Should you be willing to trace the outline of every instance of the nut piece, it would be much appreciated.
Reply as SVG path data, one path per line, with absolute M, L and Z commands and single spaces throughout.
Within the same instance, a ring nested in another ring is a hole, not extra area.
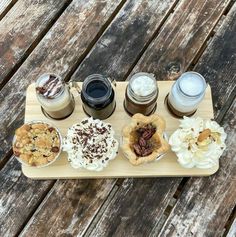
M 134 150 L 137 155 L 141 156 L 142 155 L 142 151 L 141 147 L 137 144 L 134 144 L 133 147 Z
M 142 137 L 140 137 L 139 140 L 139 144 L 141 147 L 145 147 L 147 144 L 146 140 Z
M 205 129 L 199 134 L 198 139 L 198 140 L 196 141 L 201 142 L 203 141 L 211 135 L 211 130 L 209 129 Z
M 149 140 L 152 136 L 153 134 L 151 130 L 147 130 L 143 133 L 142 137 L 146 140 Z

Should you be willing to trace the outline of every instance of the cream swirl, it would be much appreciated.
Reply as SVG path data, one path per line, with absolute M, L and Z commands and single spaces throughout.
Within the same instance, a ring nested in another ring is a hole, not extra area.
M 215 121 L 211 121 L 209 120 L 205 121 L 201 118 L 192 118 L 184 117 L 184 119 L 180 121 L 180 128 L 175 131 L 171 136 L 169 140 L 169 144 L 171 145 L 171 149 L 175 152 L 178 158 L 178 162 L 185 168 L 192 168 L 194 167 L 206 169 L 206 168 L 210 168 L 217 164 L 219 159 L 226 147 L 225 143 L 226 135 L 223 128 L 218 125 Z M 204 131 L 205 131 L 206 136 L 202 136 Z
M 69 128 L 66 136 L 63 142 L 63 150 L 68 153 L 68 159 L 70 163 L 73 168 L 84 168 L 95 171 L 100 171 L 107 166 L 108 162 L 116 157 L 118 149 L 118 141 L 114 137 L 114 131 L 110 124 L 102 122 L 101 120 L 90 118 L 82 120 L 80 124 L 75 124 Z

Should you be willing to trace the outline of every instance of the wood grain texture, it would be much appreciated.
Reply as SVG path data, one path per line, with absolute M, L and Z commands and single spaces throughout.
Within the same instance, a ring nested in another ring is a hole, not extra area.
M 46 1 L 48 0 L 31 0 L 27 1 L 23 0 L 19 0 L 12 8 L 4 18 L 0 22 L 0 46 L 1 50 L 0 61 L 0 89 L 3 83 L 7 80 L 7 75 L 12 71 L 15 66 L 21 62 L 25 56 L 30 47 L 34 44 L 36 40 L 43 36 L 44 32 L 48 30 L 48 28 L 53 20 L 58 17 L 63 9 L 71 0 L 64 0 L 60 1 L 54 0 Z
M 27 86 L 37 79 L 40 74 L 47 72 L 53 72 L 60 75 L 63 79 L 71 69 L 76 61 L 81 57 L 82 57 L 86 50 L 112 14 L 121 1 L 85 1 L 74 0 L 35 49 L 20 68 L 3 88 L 0 92 L 0 115 L 1 119 L 0 124 L 1 131 L 0 138 L 1 147 L 0 148 L 0 161 L 11 147 L 11 142 L 15 128 L 18 124 L 23 123 L 23 117 L 18 116 L 24 111 L 25 93 Z
M 202 44 L 206 41 L 221 15 L 228 5 L 229 1 L 181 1 L 177 8 L 172 15 L 163 26 L 161 31 L 145 53 L 133 71 L 133 72 L 144 71 L 155 73 L 157 79 L 163 80 L 167 79 L 167 70 L 169 62 L 174 62 L 174 65 L 184 62 L 183 71 L 187 68 L 202 46 Z M 127 222 L 123 221 L 122 224 L 116 222 L 112 224 L 115 220 L 120 220 L 121 213 L 126 213 L 127 208 L 125 205 L 126 199 L 122 202 L 116 201 L 104 214 L 101 220 L 91 235 L 93 236 L 108 235 L 121 236 L 128 233 L 131 236 L 145 236 L 145 233 L 155 233 L 155 226 L 158 226 L 159 219 L 155 216 L 153 217 L 156 221 L 152 223 L 152 218 L 147 219 L 151 221 L 146 222 L 147 216 L 154 210 L 162 210 L 159 215 L 162 215 L 181 180 L 182 179 L 177 179 L 172 183 L 167 179 L 164 181 L 156 178 L 157 188 L 154 192 L 156 196 L 161 195 L 161 200 L 149 208 L 144 208 L 141 215 L 133 215 L 132 222 L 136 223 L 136 225 L 132 225 L 131 221 Z M 133 180 L 133 185 L 139 183 L 140 191 L 147 185 L 154 181 L 145 179 L 143 180 Z M 131 199 L 136 200 L 139 196 L 131 188 L 127 196 Z M 170 182 L 167 189 L 163 189 L 161 183 L 164 182 Z M 113 200 L 119 200 L 120 189 L 115 196 Z M 133 212 L 140 206 L 136 205 L 132 208 Z M 141 232 L 135 232 L 137 228 Z M 147 202 L 151 201 L 145 196 L 147 198 Z M 142 194 L 145 195 L 146 191 Z
M 132 72 L 144 71 L 149 72 L 154 72 L 158 80 L 165 80 L 172 79 L 167 75 L 180 68 L 184 72 L 189 66 L 200 49 L 209 36 L 212 30 L 218 21 L 223 12 L 229 4 L 230 0 L 217 1 L 219 0 L 201 0 L 197 1 L 193 0 L 183 0 L 178 5 L 171 17 L 167 20 L 158 36 L 156 38 L 150 45 L 134 68 Z
M 102 180 L 82 180 L 58 181 L 53 188 L 45 202 L 42 203 L 25 228 L 22 232 L 20 236 L 32 237 L 69 236 L 82 236 L 110 192 L 116 180 L 108 179 Z
M 169 200 L 173 195 L 180 179 L 174 178 L 167 179 L 126 179 L 119 190 L 106 209 L 100 220 L 95 227 L 90 236 L 109 236 L 130 236 L 141 237 L 149 235 L 152 229 L 160 220 L 165 208 L 168 204 Z
M 16 2 L 18 0 L 1 0 L 0 3 L 0 21 L 9 10 Z
M 176 205 L 173 210 L 159 235 L 160 237 L 169 236 L 213 236 L 211 237 L 221 236 L 224 226 L 236 203 L 235 195 L 236 197 L 236 149 L 235 145 L 236 137 L 236 120 L 235 116 L 236 112 L 236 100 L 234 100 L 222 123 L 227 134 L 227 149 L 221 158 L 219 171 L 213 176 L 205 178 L 192 178 L 188 183 L 178 200 Z
M 160 235 L 161 236 L 191 236 L 220 236 L 235 204 L 235 193 L 236 189 L 235 182 L 235 159 L 235 127 L 236 122 L 232 115 L 235 114 L 235 79 L 236 63 L 235 59 L 236 55 L 236 50 L 234 42 L 235 32 L 236 28 L 235 24 L 236 16 L 236 5 L 235 3 L 221 26 L 216 33 L 216 36 L 210 44 L 194 69 L 203 74 L 211 85 L 213 89 L 214 109 L 217 121 L 221 121 L 221 119 L 225 114 L 226 109 L 224 107 L 226 103 L 234 103 L 224 119 L 223 124 L 229 132 L 227 145 L 229 149 L 222 158 L 219 171 L 216 176 L 206 179 L 191 179 L 173 213 L 169 218 Z M 228 236 L 234 236 L 234 223 L 229 232 Z
M 236 4 L 234 4 L 227 16 L 224 22 L 218 30 L 215 35 L 213 39 L 205 51 L 203 55 L 200 59 L 194 70 L 199 72 L 206 78 L 207 82 L 211 85 L 214 104 L 215 117 L 218 117 L 219 121 L 229 107 L 233 99 L 236 94 L 236 33 Z
M 235 237 L 236 235 L 236 220 L 235 218 L 230 228 L 228 234 L 227 232 L 227 237 Z
M 53 183 L 52 181 L 35 181 L 28 179 L 22 174 L 21 170 L 21 166 L 19 162 L 13 157 L 1 171 L 0 176 L 0 235 L 4 237 L 7 236 L 15 236 L 24 225 L 26 220 L 29 218 L 37 207 L 38 203 L 40 203 L 46 193 Z
M 114 160 L 110 161 L 108 166 L 103 171 L 97 172 L 92 172 L 85 169 L 73 169 L 69 163 L 66 152 L 63 152 L 59 157 L 59 159 L 49 166 L 41 169 L 36 169 L 33 167 L 23 166 L 22 170 L 25 175 L 30 178 L 42 179 L 61 178 L 100 178 L 133 177 L 153 177 L 164 176 L 168 177 L 183 176 L 206 176 L 211 175 L 218 170 L 219 166 L 217 165 L 209 169 L 201 169 L 195 168 L 187 169 L 181 166 L 177 161 L 177 157 L 173 152 L 169 151 L 163 158 L 158 161 L 136 166 L 132 165 L 124 155 L 120 148 L 118 155 Z M 41 108 L 36 97 L 35 86 L 33 83 L 27 90 L 25 122 L 29 122 L 35 120 L 41 120 L 50 123 L 59 128 L 59 129 L 64 137 L 66 135 L 69 127 L 87 117 L 83 110 L 80 97 L 76 90 L 74 95 L 75 101 L 75 109 L 69 117 L 63 120 L 52 120 L 45 117 L 41 110 Z M 115 132 L 115 136 L 120 143 L 122 140 L 122 136 L 121 134 L 122 128 L 131 122 L 131 118 L 124 109 L 123 103 L 125 94 L 125 90 L 128 82 L 117 82 L 116 91 L 116 108 L 113 114 L 107 119 L 104 121 L 111 124 Z M 165 131 L 168 137 L 179 127 L 179 119 L 171 115 L 164 102 L 166 96 L 169 92 L 173 84 L 173 81 L 158 81 L 159 91 L 156 114 L 157 113 L 165 119 L 166 123 L 166 127 Z M 213 118 L 213 110 L 210 86 L 206 90 L 206 94 L 197 111 L 193 116 L 195 117 L 199 116 L 205 119 L 209 119 Z M 82 89 L 82 83 L 80 82 L 78 84 Z
M 119 81 L 124 79 L 125 76 L 149 42 L 153 37 L 159 28 L 174 6 L 176 1 L 174 0 L 129 0 L 117 15 L 108 28 L 97 42 L 89 54 L 78 67 L 71 79 L 78 81 L 83 81 L 85 77 L 93 73 L 99 73 L 107 75 Z
M 121 1 L 80 1 L 74 0 L 60 18 L 17 72 L 0 92 L 0 106 L 1 128 L 0 143 L 1 141 L 0 154 L 2 159 L 11 146 L 12 136 L 16 127 L 23 122 L 23 116 L 25 96 L 25 91 L 28 85 L 38 77 L 42 73 L 46 71 L 54 72 L 64 77 L 71 69 L 75 61 L 81 56 L 112 14 Z M 30 181 L 23 176 L 22 183 L 17 177 L 22 177 L 21 172 L 16 170 L 20 169 L 7 163 L 1 171 L 1 181 L 7 185 L 1 185 L 0 190 L 3 195 L 0 196 L 1 210 L 2 215 L 1 222 L 2 233 L 9 233 L 9 236 L 16 235 L 32 213 L 42 200 L 41 199 L 48 191 L 51 187 L 51 182 Z M 81 203 L 81 210 L 86 212 Z M 9 199 L 9 193 L 14 197 Z M 106 188 L 109 189 L 108 182 Z M 19 195 L 19 200 L 15 199 Z M 7 182 L 11 182 L 11 186 Z M 98 193 L 100 188 L 98 185 Z

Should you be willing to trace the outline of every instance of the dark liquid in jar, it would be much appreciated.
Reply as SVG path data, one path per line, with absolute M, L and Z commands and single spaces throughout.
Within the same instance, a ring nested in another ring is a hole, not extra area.
M 100 98 L 104 96 L 108 93 L 108 89 L 106 85 L 100 81 L 93 81 L 89 83 L 86 89 L 86 93 L 89 94 L 87 95 L 93 98 Z
M 86 114 L 93 117 L 94 118 L 101 119 L 105 119 L 109 117 L 113 112 L 115 108 L 115 97 L 114 90 L 111 88 L 113 87 L 109 88 L 108 87 L 105 83 L 100 80 L 94 80 L 90 82 L 89 82 L 87 86 L 85 91 L 82 91 L 81 96 L 81 98 L 83 102 L 83 108 Z M 87 98 L 90 97 L 90 99 Z

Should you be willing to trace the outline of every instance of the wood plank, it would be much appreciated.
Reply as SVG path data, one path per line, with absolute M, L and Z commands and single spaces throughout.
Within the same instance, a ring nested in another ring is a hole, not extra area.
M 23 236 L 28 236 L 27 233 L 29 233 L 29 236 L 33 235 L 34 230 L 38 236 L 41 232 L 39 231 L 42 231 L 42 235 L 49 234 L 49 235 L 53 235 L 53 233 L 58 233 L 57 229 L 49 230 L 50 227 L 45 230 L 38 230 L 39 224 L 43 222 L 42 221 L 45 216 L 45 211 L 46 207 L 50 207 L 51 209 L 51 203 L 53 199 L 53 203 L 57 203 L 61 198 L 60 194 L 58 197 L 54 198 L 54 192 L 53 190 L 53 194 L 48 196 L 48 202 L 46 199 L 43 205 L 39 208 L 36 214 L 29 223 L 26 227 L 24 231 L 22 233 Z M 60 213 L 60 217 L 57 221 L 57 227 L 59 228 L 59 232 L 63 234 L 64 233 L 68 234 L 77 235 L 81 234 L 84 230 L 79 230 L 78 226 L 78 220 L 76 216 L 77 215 L 65 215 L 64 213 Z M 67 219 L 69 223 L 75 223 L 70 226 L 71 228 L 68 229 L 68 226 L 64 225 L 64 220 Z M 70 190 L 72 188 L 68 188 L 67 183 L 66 183 L 60 188 L 63 190 L 69 189 Z M 136 6 L 141 3 L 136 1 L 132 1 L 132 5 Z M 70 194 L 71 196 L 75 195 L 75 193 L 74 184 L 72 190 L 73 189 Z M 71 200 L 67 200 L 68 205 L 71 205 Z M 135 9 L 133 7 L 128 11 L 133 12 L 131 11 Z M 51 218 L 50 219 L 50 223 L 55 217 L 55 216 Z M 88 219 L 90 222 L 90 214 L 88 214 Z M 79 220 L 83 222 L 83 218 Z M 121 18 L 123 16 L 119 14 Z M 59 188 L 56 188 L 55 190 L 55 191 Z M 63 227 L 58 227 L 61 225 Z M 85 213 L 84 216 L 86 216 Z M 154 26 L 153 29 L 154 31 Z
M 114 12 L 122 1 L 85 1 L 87 0 L 80 1 L 74 0 L 59 19 L 18 71 L 4 87 L 0 92 L 0 100 L 1 134 L 1 149 L 0 154 L 2 158 L 10 147 L 10 142 L 6 147 L 6 141 L 3 136 L 10 138 L 13 131 L 9 132 L 10 128 L 6 126 L 7 122 L 14 129 L 15 124 L 23 123 L 22 111 L 24 111 L 25 90 L 29 84 L 33 81 L 42 73 L 46 71 L 52 71 L 64 77 L 73 66 L 74 62 L 82 56 L 95 38 L 103 28 L 108 20 L 112 17 Z M 1 221 L 1 227 L 4 232 L 9 233 L 14 236 L 20 231 L 25 222 L 27 222 L 30 216 L 51 187 L 51 182 L 30 181 L 23 177 L 22 182 L 19 182 L 18 178 L 14 178 L 18 163 L 14 159 L 14 165 L 10 166 L 12 163 L 7 163 L 1 171 L 2 180 L 12 180 L 11 187 L 3 185 L 0 186 L 1 193 L 6 194 L 0 196 L 1 207 L 5 213 Z M 14 198 L 8 199 L 8 188 L 12 188 L 12 196 L 19 194 L 16 190 L 22 190 L 22 186 L 24 190 L 34 190 L 31 192 L 23 192 L 19 197 L 21 201 L 18 201 L 20 205 L 16 203 Z M 113 182 L 104 184 L 107 190 L 113 187 Z M 81 209 L 86 217 L 87 212 L 81 202 Z M 99 194 L 101 186 L 97 185 L 97 196 Z M 15 211 L 7 213 L 11 206 Z M 86 186 L 89 191 L 91 185 Z M 37 198 L 37 189 L 39 190 L 38 194 L 39 198 Z M 7 203 L 6 209 L 3 207 Z M 21 173 L 17 172 L 18 177 Z M 33 195 L 36 188 L 35 193 L 36 197 Z
M 36 169 L 33 167 L 23 166 L 22 170 L 25 175 L 30 178 L 42 179 L 61 178 L 59 179 L 73 178 L 77 179 L 86 178 L 100 178 L 133 177 L 169 177 L 202 176 L 206 176 L 211 175 L 217 171 L 219 167 L 218 164 L 211 168 L 207 169 L 201 169 L 197 168 L 187 169 L 181 166 L 177 161 L 176 154 L 170 151 L 162 158 L 158 161 L 136 166 L 132 165 L 124 156 L 120 148 L 116 158 L 110 162 L 108 166 L 103 171 L 97 172 L 92 172 L 85 169 L 76 169 L 72 168 L 67 159 L 67 154 L 64 152 L 60 155 L 58 160 L 51 165 L 42 169 Z M 25 121 L 41 120 L 50 123 L 59 128 L 63 136 L 67 135 L 68 128 L 73 124 L 77 123 L 88 116 L 83 111 L 81 99 L 77 92 L 74 94 L 75 102 L 75 110 L 69 117 L 64 120 L 52 120 L 45 117 L 37 100 L 35 89 L 35 84 L 31 84 L 27 90 L 26 107 Z M 122 141 L 121 128 L 130 123 L 131 118 L 124 109 L 123 103 L 125 92 L 128 82 L 116 82 L 116 108 L 113 114 L 107 119 L 104 121 L 111 124 L 115 132 L 118 141 Z M 166 120 L 166 129 L 165 131 L 168 137 L 179 127 L 179 119 L 171 115 L 164 102 L 167 94 L 168 94 L 173 84 L 173 81 L 158 81 L 159 91 L 157 106 L 159 113 Z M 205 97 L 194 116 L 199 116 L 205 119 L 209 119 L 213 118 L 213 108 L 212 104 L 211 91 L 210 87 L 207 87 Z M 82 83 L 80 82 L 78 84 L 82 89 Z
M 159 222 L 164 211 L 169 202 L 169 197 L 171 197 L 178 184 L 181 179 L 173 178 L 169 178 L 167 179 L 126 179 L 107 208 L 91 233 L 90 236 L 139 236 L 147 236 L 150 234 L 150 230 Z
M 236 190 L 235 181 L 236 175 L 235 165 L 236 161 L 235 150 L 235 126 L 236 122 L 235 117 L 236 103 L 234 90 L 231 88 L 235 88 L 235 79 L 234 74 L 236 66 L 236 61 L 232 59 L 236 58 L 236 49 L 232 42 L 234 42 L 236 26 L 235 22 L 236 18 L 236 3 L 227 16 L 224 22 L 217 32 L 217 36 L 209 45 L 199 62 L 196 66 L 196 70 L 206 76 L 215 89 L 212 94 L 216 93 L 215 98 L 216 105 L 227 99 L 229 103 L 233 102 L 222 123 L 228 134 L 227 144 L 228 148 L 221 160 L 219 172 L 215 175 L 206 179 L 191 179 L 180 198 L 162 230 L 159 236 L 175 236 L 179 234 L 182 236 L 188 236 L 192 234 L 194 236 L 220 236 L 229 217 L 236 203 L 235 198 Z M 223 116 L 226 110 L 219 106 L 215 106 L 215 111 L 219 122 Z M 223 86 L 224 90 L 219 89 Z
M 0 20 L 2 19 L 9 10 L 16 2 L 18 0 L 1 0 L 0 5 Z
M 24 111 L 25 93 L 27 86 L 37 79 L 39 75 L 47 71 L 50 71 L 60 75 L 64 78 L 73 67 L 76 61 L 80 59 L 101 30 L 103 30 L 104 24 L 112 17 L 113 19 L 113 13 L 122 1 L 96 1 L 92 0 L 88 1 L 85 0 L 81 1 L 74 0 L 59 19 L 50 30 L 28 58 L 7 84 L 3 88 L 0 92 L 0 115 L 1 119 L 0 124 L 1 131 L 0 138 L 1 147 L 0 148 L 0 162 L 11 147 L 11 142 L 16 125 L 17 124 L 23 123 L 23 118 L 18 115 Z M 20 121 L 17 119 L 20 117 Z
M 27 225 L 20 235 L 21 236 L 37 237 L 63 236 L 82 236 L 92 220 L 106 199 L 116 181 L 113 179 L 101 179 L 99 180 L 82 180 L 58 181 L 49 195 L 32 217 Z M 46 222 L 46 224 L 42 224 Z
M 28 179 L 22 174 L 21 170 L 21 166 L 19 162 L 13 157 L 1 171 L 0 176 L 0 230 L 1 236 L 12 236 L 16 235 L 21 228 L 37 207 L 38 203 L 42 200 L 49 189 L 53 185 L 53 181 L 35 181 Z
M 218 1 L 212 1 L 209 3 L 205 1 L 182 1 L 178 6 L 172 17 L 164 25 L 161 32 L 153 42 L 142 58 L 133 72 L 142 71 L 154 72 L 158 79 L 166 79 L 166 73 L 161 73 L 160 68 L 165 67 L 164 57 L 168 61 L 180 53 L 176 51 L 180 46 L 186 53 L 185 58 L 191 62 L 191 59 L 195 58 L 196 54 L 208 37 L 224 10 L 230 1 L 221 1 L 220 6 Z M 150 180 L 146 179 L 144 180 L 133 180 L 131 185 L 128 180 L 124 180 L 127 184 L 127 194 L 123 200 L 123 189 L 119 190 L 115 196 L 113 201 L 106 210 L 90 236 L 97 236 L 104 235 L 121 236 L 128 233 L 131 236 L 145 236 L 153 231 L 153 234 L 164 212 L 175 192 L 181 179 L 175 179 L 173 183 L 168 179 L 163 180 L 161 179 Z M 156 187 L 153 193 L 156 197 L 160 196 L 157 202 L 151 202 L 154 201 L 145 194 L 150 190 L 144 188 L 152 182 L 156 182 Z M 132 206 L 131 200 L 137 201 L 141 195 L 145 197 L 145 203 L 151 203 L 150 206 L 145 205 L 141 212 L 136 215 L 136 209 L 139 209 L 139 203 L 143 203 L 143 201 L 138 202 Z M 138 183 L 139 190 L 145 190 L 138 195 L 132 187 Z M 174 54 L 172 51 L 171 44 L 175 49 Z M 126 199 L 128 199 L 128 205 L 126 206 Z M 157 212 L 153 216 L 153 210 Z M 159 63 L 160 56 L 162 59 Z M 182 58 L 178 58 L 177 62 Z M 132 215 L 132 221 L 130 220 Z M 129 207 L 131 211 L 129 212 Z
M 19 0 L 12 8 L 0 23 L 0 46 L 1 50 L 0 61 L 0 89 L 9 78 L 9 74 L 15 71 L 15 67 L 21 63 L 28 55 L 27 54 L 31 47 L 35 47 L 39 41 L 47 31 L 50 27 L 53 21 L 58 18 L 63 11 L 66 7 L 72 0 L 63 0 L 58 2 L 57 0 L 48 1 L 46 0 Z
M 236 42 L 236 4 L 234 4 L 227 16 L 224 22 L 216 33 L 213 39 L 205 52 L 194 69 L 203 75 L 211 86 L 212 90 L 213 101 L 215 101 L 214 106 L 215 116 L 220 120 L 229 107 L 236 93 Z
M 179 198 L 176 205 L 162 229 L 162 230 L 159 234 L 160 237 L 167 236 L 221 236 L 224 226 L 236 203 L 236 187 L 235 183 L 236 177 L 236 149 L 235 145 L 236 137 L 236 121 L 235 117 L 236 111 L 236 100 L 234 100 L 222 123 L 228 136 L 226 141 L 227 149 L 224 153 L 220 161 L 220 168 L 216 175 L 205 178 L 192 178 L 185 188 L 184 191 Z
M 78 67 L 71 79 L 78 81 L 83 81 L 85 77 L 93 73 L 98 73 L 105 74 L 119 81 L 124 80 L 125 76 L 140 55 L 145 49 L 156 34 L 163 22 L 168 16 L 176 4 L 176 0 L 151 0 L 128 0 L 114 20 L 95 45 L 89 54 Z
M 204 43 L 208 38 L 215 25 L 216 25 L 222 14 L 229 4 L 230 0 L 225 0 L 221 1 L 215 0 L 210 1 L 206 0 L 200 0 L 198 1 L 192 0 L 181 1 L 172 15 L 165 23 L 160 33 L 150 45 L 133 70 L 132 73 L 140 71 L 154 72 L 158 80 L 169 80 L 173 78 L 167 75 L 174 72 L 180 68 L 184 72 L 189 66 Z
M 227 232 L 227 237 L 235 237 L 236 235 L 236 218 L 235 218 L 230 228 L 228 234 Z

